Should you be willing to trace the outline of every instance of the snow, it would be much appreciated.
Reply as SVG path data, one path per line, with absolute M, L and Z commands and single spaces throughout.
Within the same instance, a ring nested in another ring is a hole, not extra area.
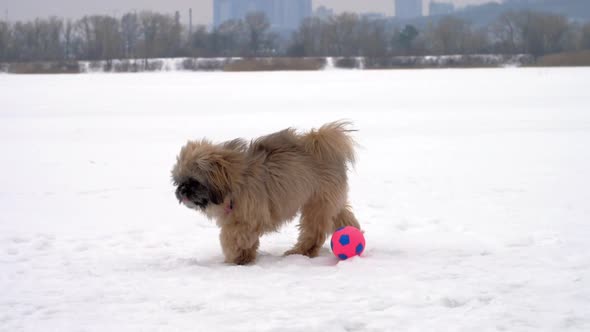
M 205 331 L 588 331 L 590 327 L 590 148 L 590 69 L 505 69 L 226 73 L 166 73 L 26 76 L 0 75 L 0 331 Z M 319 258 L 282 255 L 297 239 L 296 222 L 262 240 L 260 255 L 254 266 L 223 265 L 217 229 L 212 222 L 175 202 L 169 171 L 184 140 L 206 136 L 215 140 L 257 136 L 290 126 L 304 130 L 343 117 L 355 122 L 359 147 L 358 165 L 351 172 L 351 202 L 365 232 L 367 247 L 362 257 L 338 263 L 326 244 Z

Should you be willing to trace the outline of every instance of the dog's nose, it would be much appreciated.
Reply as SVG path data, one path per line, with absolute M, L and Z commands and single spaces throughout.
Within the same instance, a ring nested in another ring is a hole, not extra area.
M 190 188 L 186 185 L 188 184 L 182 184 L 178 186 L 177 191 L 181 193 L 186 194 L 188 193 Z
M 182 201 L 184 197 L 184 192 L 183 194 L 181 187 L 183 186 L 179 186 L 175 192 L 175 195 L 179 202 L 179 204 L 183 202 Z

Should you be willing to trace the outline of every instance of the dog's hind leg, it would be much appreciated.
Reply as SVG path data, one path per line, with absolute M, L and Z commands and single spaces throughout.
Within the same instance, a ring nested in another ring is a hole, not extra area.
M 311 200 L 302 207 L 301 217 L 299 225 L 299 235 L 298 240 L 294 247 L 285 253 L 285 255 L 298 254 L 310 257 L 316 257 L 325 241 L 328 233 L 332 230 L 334 217 L 339 210 L 325 200 Z
M 350 206 L 347 205 L 342 209 L 340 211 L 333 219 L 333 226 L 331 230 L 333 232 L 341 227 L 352 226 L 360 229 L 360 226 L 355 216 L 351 210 Z

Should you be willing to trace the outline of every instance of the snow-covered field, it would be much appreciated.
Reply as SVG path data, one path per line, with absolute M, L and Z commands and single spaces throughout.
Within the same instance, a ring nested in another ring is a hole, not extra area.
M 505 69 L 299 72 L 295 73 L 180 73 L 25 76 L 0 75 L 0 331 L 542 331 L 590 331 L 590 69 Z M 188 139 L 206 136 L 215 140 L 257 136 L 290 126 L 305 129 L 343 117 L 356 122 L 360 161 L 351 173 L 351 201 L 366 233 L 367 249 L 363 257 L 338 263 L 326 245 L 320 257 L 281 256 L 297 238 L 295 223 L 263 239 L 258 261 L 252 266 L 223 265 L 216 227 L 202 216 L 177 204 L 169 174 L 179 148 Z

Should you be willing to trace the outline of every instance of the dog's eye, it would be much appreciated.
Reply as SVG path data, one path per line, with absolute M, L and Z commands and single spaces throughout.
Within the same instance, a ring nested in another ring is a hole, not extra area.
M 181 178 L 173 177 L 172 178 L 172 182 L 174 186 L 178 186 L 184 183 L 185 181 L 186 183 L 186 180 Z
M 201 182 L 193 178 L 189 178 L 182 182 L 185 183 L 187 185 L 194 187 L 199 187 L 203 186 Z

